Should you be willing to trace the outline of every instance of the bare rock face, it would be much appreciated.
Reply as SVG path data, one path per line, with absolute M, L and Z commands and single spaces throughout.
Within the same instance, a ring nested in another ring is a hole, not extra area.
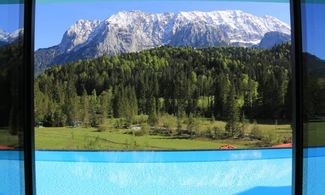
M 73 49 L 84 43 L 88 40 L 89 36 L 96 28 L 99 24 L 100 22 L 96 20 L 96 21 L 83 20 L 79 20 L 72 26 L 66 31 L 59 46 L 59 48 L 62 53 L 65 52 L 69 52 Z
M 148 13 L 137 11 L 120 12 L 101 22 L 97 21 L 79 20 L 66 31 L 60 44 L 51 48 L 41 49 L 36 52 L 36 69 L 42 70 L 54 64 L 61 64 L 77 60 L 98 57 L 104 55 L 117 55 L 122 53 L 137 52 L 166 45 L 173 46 L 190 46 L 200 48 L 215 46 L 239 46 L 250 47 L 259 44 L 267 32 L 278 32 L 288 35 L 290 34 L 290 27 L 283 22 L 273 17 L 269 16 L 258 17 L 251 14 L 236 10 L 228 10 L 226 11 L 200 12 L 196 11 L 190 12 L 168 13 Z
M 269 32 L 265 34 L 259 45 L 260 48 L 264 48 L 268 49 L 271 48 L 276 45 L 287 42 L 291 40 L 291 36 L 288 34 L 283 33 L 279 32 Z

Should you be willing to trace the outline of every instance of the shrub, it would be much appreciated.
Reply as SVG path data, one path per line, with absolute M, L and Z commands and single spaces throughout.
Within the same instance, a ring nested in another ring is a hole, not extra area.
M 175 117 L 171 116 L 173 115 L 166 114 L 160 117 L 160 119 L 161 125 L 165 128 L 170 129 L 176 126 L 177 121 L 176 121 Z
M 169 136 L 173 134 L 173 133 L 170 129 L 162 127 L 155 127 L 151 128 L 150 134 L 153 135 L 158 135 Z
M 261 129 L 257 126 L 256 122 L 254 122 L 253 127 L 250 133 L 250 137 L 254 139 L 261 140 L 263 138 L 263 134 L 262 130 L 259 130 Z
M 123 119 L 117 119 L 116 121 L 115 119 L 114 128 L 123 128 L 124 124 Z
M 148 123 L 150 126 L 154 126 L 158 124 L 159 120 L 157 114 L 155 113 L 151 114 L 150 114 L 148 118 Z
M 276 143 L 277 141 L 277 137 L 274 131 L 269 131 L 265 134 L 266 135 L 262 137 L 261 143 L 263 147 L 269 147 Z
M 141 130 L 143 135 L 148 135 L 149 133 L 150 127 L 146 124 L 148 123 L 143 123 L 141 126 Z
M 148 116 L 146 115 L 138 115 L 134 117 L 133 120 L 133 124 L 138 124 L 147 123 L 148 119 Z
M 237 139 L 240 138 L 244 137 L 244 129 L 243 125 L 239 125 L 234 133 L 233 137 Z
M 198 133 L 198 123 L 196 119 L 190 114 L 187 122 L 187 130 L 191 133 L 191 137 L 192 137 L 198 134 L 197 131 Z
M 213 134 L 211 128 L 208 128 L 208 129 L 202 132 L 201 135 L 202 136 L 209 138 L 214 139 Z
M 282 143 L 287 144 L 288 143 L 292 143 L 292 137 L 290 136 L 287 137 L 286 135 L 282 140 Z
M 249 127 L 250 125 L 249 121 L 245 119 L 246 120 L 242 120 L 242 124 L 241 127 L 243 136 L 247 135 L 249 131 Z
M 213 139 L 222 139 L 224 137 L 224 133 L 221 128 L 217 127 L 213 127 Z

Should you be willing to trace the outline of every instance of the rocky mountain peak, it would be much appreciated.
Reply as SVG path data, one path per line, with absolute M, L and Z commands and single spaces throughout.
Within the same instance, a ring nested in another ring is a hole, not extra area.
M 93 58 L 104 55 L 117 55 L 122 53 L 137 52 L 166 45 L 177 47 L 182 46 L 189 46 L 199 48 L 215 46 L 240 46 L 249 47 L 258 45 L 261 41 L 266 33 L 271 32 L 278 32 L 289 35 L 290 33 L 290 27 L 283 22 L 271 16 L 257 16 L 238 10 L 226 10 L 224 11 L 214 11 L 208 12 L 196 11 L 172 13 L 173 12 L 161 13 L 149 13 L 141 11 L 121 11 L 111 16 L 107 19 L 101 22 L 99 21 L 79 20 L 66 31 L 60 44 L 47 49 L 40 49 L 36 54 L 36 65 L 40 67 L 46 67 L 55 64 L 60 64 L 81 59 Z

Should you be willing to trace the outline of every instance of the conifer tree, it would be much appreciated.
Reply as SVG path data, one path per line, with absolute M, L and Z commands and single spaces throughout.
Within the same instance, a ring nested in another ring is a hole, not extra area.
M 81 118 L 82 122 L 85 127 L 89 127 L 90 125 L 89 107 L 89 102 L 88 95 L 85 89 L 84 88 L 81 98 L 81 106 L 80 104 Z
M 239 111 L 238 106 L 236 100 L 235 88 L 232 86 L 229 93 L 227 100 L 226 108 L 227 120 L 227 121 L 225 129 L 228 135 L 228 136 L 232 137 L 233 136 L 240 131 L 239 116 Z
M 158 118 L 156 107 L 156 103 L 154 99 L 155 98 L 151 98 L 150 105 L 150 111 L 148 119 L 148 124 L 152 126 L 155 126 L 158 122 L 159 119 Z
M 98 110 L 98 100 L 95 88 L 92 92 L 92 94 L 90 98 L 90 124 L 92 127 L 96 127 L 99 125 L 99 121 L 100 122 L 97 114 Z

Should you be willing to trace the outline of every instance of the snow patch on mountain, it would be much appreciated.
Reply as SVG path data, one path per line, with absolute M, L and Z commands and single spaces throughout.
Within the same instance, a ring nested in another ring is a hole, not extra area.
M 1 45 L 5 45 L 10 44 L 16 41 L 20 38 L 22 37 L 23 33 L 23 29 L 17 29 L 16 31 L 9 33 L 1 29 L 0 30 L 0 39 Z
M 61 52 L 68 52 L 87 41 L 90 35 L 100 23 L 99 19 L 94 21 L 84 20 L 79 20 L 67 30 L 63 36 L 62 40 L 59 46 L 61 46 L 59 48 Z
M 46 49 L 40 49 L 36 54 L 36 66 L 45 67 L 55 64 L 60 64 L 71 61 L 96 57 L 104 55 L 114 55 L 131 52 L 137 52 L 166 45 L 175 46 L 190 46 L 199 48 L 215 46 L 239 46 L 250 47 L 259 44 L 267 32 L 278 32 L 289 35 L 290 33 L 290 27 L 286 24 L 278 19 L 271 16 L 264 16 L 260 17 L 238 10 L 227 10 L 207 12 L 197 11 L 173 13 L 148 13 L 140 11 L 122 11 L 115 14 L 103 21 L 99 21 L 79 20 L 66 31 L 59 45 Z

